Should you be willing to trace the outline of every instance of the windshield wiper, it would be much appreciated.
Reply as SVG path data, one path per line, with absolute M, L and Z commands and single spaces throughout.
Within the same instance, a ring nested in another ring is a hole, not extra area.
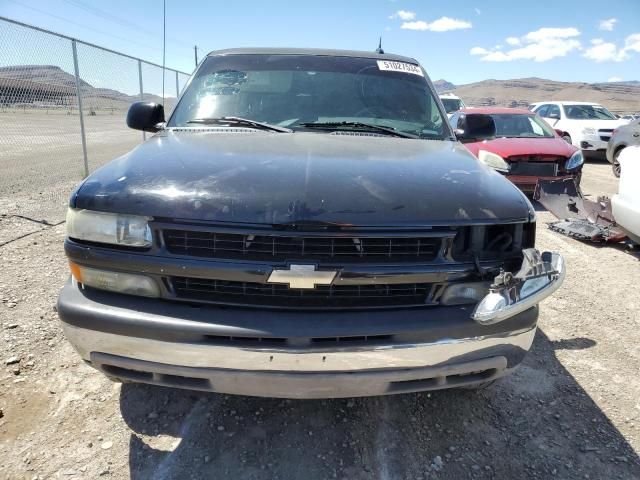
M 210 125 L 226 125 L 243 126 L 263 130 L 287 133 L 293 133 L 291 129 L 240 117 L 230 116 L 226 116 L 222 117 L 198 118 L 197 119 L 189 120 L 187 123 Z
M 390 135 L 399 137 L 416 139 L 421 137 L 416 135 L 399 131 L 392 127 L 387 127 L 364 122 L 346 121 L 340 122 L 311 122 L 298 124 L 301 126 L 307 128 L 313 128 L 329 130 L 353 130 L 353 129 L 383 133 Z

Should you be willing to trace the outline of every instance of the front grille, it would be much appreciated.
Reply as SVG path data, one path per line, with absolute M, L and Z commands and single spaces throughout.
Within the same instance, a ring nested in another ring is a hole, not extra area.
M 251 260 L 284 261 L 301 259 L 325 261 L 334 260 L 344 262 L 428 262 L 436 259 L 443 243 L 445 235 L 409 237 L 334 236 L 330 234 L 321 236 L 275 235 L 224 233 L 209 231 L 168 229 L 163 231 L 164 244 L 168 251 L 173 254 L 198 257 Z M 448 235 L 453 238 L 455 232 L 451 231 Z
M 296 308 L 368 308 L 422 306 L 435 304 L 442 289 L 442 285 L 421 283 L 372 285 L 341 285 L 319 286 L 313 289 L 295 289 L 283 284 L 266 284 L 183 277 L 170 277 L 169 282 L 177 299 L 235 305 Z
M 532 176 L 556 176 L 558 172 L 558 167 L 556 163 L 550 162 L 546 163 L 540 162 L 515 162 L 510 164 L 509 174 L 513 175 Z
M 557 176 L 563 169 L 566 162 L 567 158 L 563 157 L 549 157 L 525 155 L 523 156 L 512 156 L 507 159 L 510 165 L 510 174 L 514 175 L 533 176 Z

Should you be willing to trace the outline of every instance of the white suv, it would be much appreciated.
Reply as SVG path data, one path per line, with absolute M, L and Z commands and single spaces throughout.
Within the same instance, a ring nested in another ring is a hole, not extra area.
M 604 107 L 596 103 L 571 101 L 552 101 L 548 102 L 537 102 L 530 105 L 528 109 L 535 112 L 557 130 L 566 141 L 581 149 L 585 152 L 596 152 L 604 154 L 607 147 L 607 143 L 611 136 L 614 129 L 628 122 L 618 118 Z
M 440 94 L 439 97 L 442 103 L 449 118 L 451 118 L 452 114 L 457 111 L 466 108 L 466 106 L 462 99 L 455 95 L 451 93 L 446 93 L 444 94 Z

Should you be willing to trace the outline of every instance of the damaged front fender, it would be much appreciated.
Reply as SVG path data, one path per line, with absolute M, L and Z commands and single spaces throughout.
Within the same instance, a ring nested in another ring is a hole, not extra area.
M 507 319 L 534 306 L 557 290 L 563 283 L 565 275 L 565 265 L 563 257 L 559 253 L 547 252 L 541 253 L 534 248 L 522 250 L 524 256 L 522 265 L 518 273 L 502 272 L 496 276 L 488 294 L 477 305 L 472 315 L 473 320 L 484 325 L 493 324 Z

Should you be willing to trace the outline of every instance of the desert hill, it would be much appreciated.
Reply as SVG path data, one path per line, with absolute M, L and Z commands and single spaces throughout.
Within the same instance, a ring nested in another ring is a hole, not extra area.
M 640 111 L 640 81 L 593 83 L 593 84 L 578 82 L 563 82 L 537 78 L 521 78 L 523 79 L 501 80 L 491 79 L 464 85 L 454 85 L 444 79 L 433 82 L 439 92 L 452 91 L 464 100 L 468 106 L 492 106 L 525 107 L 531 103 L 539 101 L 556 100 L 590 101 L 602 104 L 615 113 L 634 113 Z

